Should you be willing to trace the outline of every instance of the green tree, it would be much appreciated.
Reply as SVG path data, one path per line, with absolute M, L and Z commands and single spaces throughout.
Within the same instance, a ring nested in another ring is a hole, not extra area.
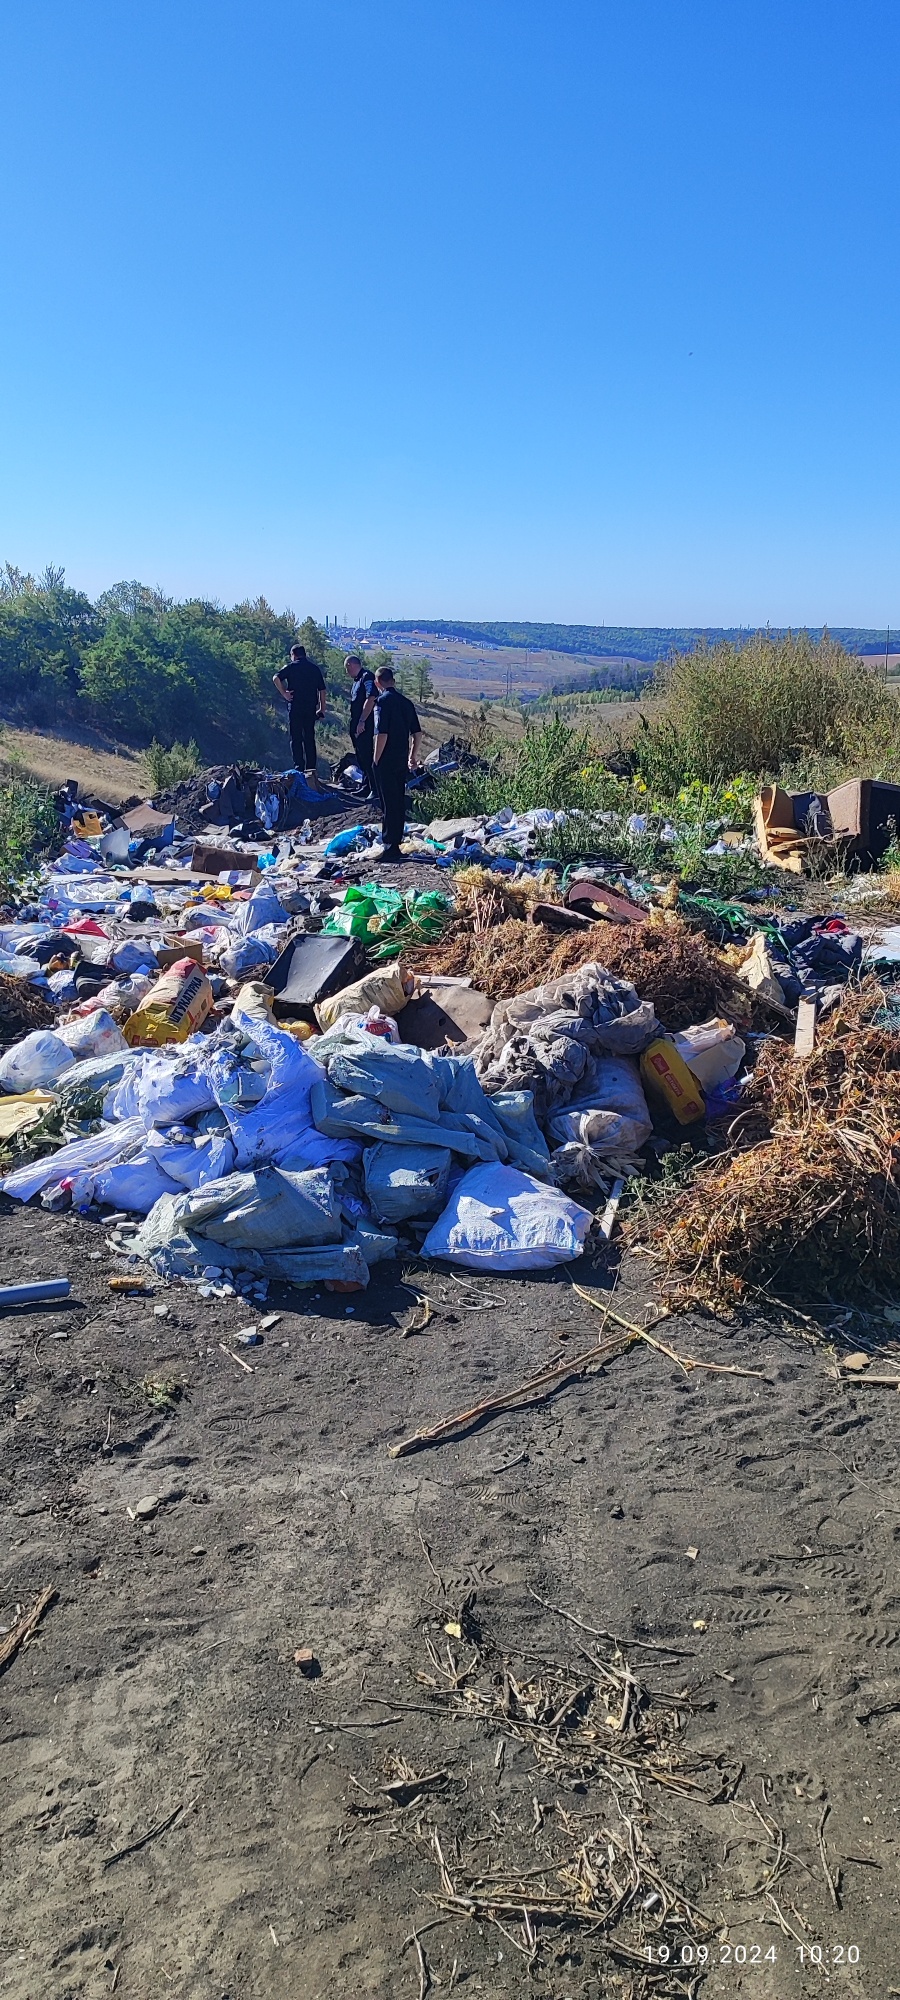
M 433 698 L 435 691 L 431 670 L 431 663 L 427 656 L 418 657 L 404 656 L 398 662 L 396 672 L 398 684 L 403 692 L 410 696 L 413 700 L 423 704 Z

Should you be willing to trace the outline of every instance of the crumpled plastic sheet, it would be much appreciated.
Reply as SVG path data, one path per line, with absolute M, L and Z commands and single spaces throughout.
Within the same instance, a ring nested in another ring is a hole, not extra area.
M 311 1094 L 312 1115 L 319 1129 L 336 1137 L 350 1136 L 399 1145 L 448 1147 L 466 1159 L 507 1161 L 539 1176 L 549 1172 L 549 1150 L 534 1118 L 530 1098 L 522 1092 L 498 1092 L 492 1099 L 485 1095 L 471 1058 L 443 1057 L 405 1045 L 372 1044 L 372 1038 L 343 1017 L 316 1045 L 317 1059 L 327 1073 L 328 1083 L 315 1085 Z M 343 1095 L 352 1086 L 354 1095 Z
M 652 1003 L 641 1001 L 630 983 L 615 978 L 594 961 L 553 982 L 498 1004 L 472 1060 L 488 1097 L 510 1088 L 531 1090 L 537 1120 L 546 1130 L 551 1114 L 575 1100 L 586 1110 L 598 1057 L 637 1055 L 649 1044 L 658 1028 Z

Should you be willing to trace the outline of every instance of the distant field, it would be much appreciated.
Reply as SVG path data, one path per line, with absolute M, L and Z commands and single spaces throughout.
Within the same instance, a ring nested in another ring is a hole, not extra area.
M 621 661 L 599 656 L 574 656 L 570 653 L 505 647 L 479 647 L 424 632 L 403 636 L 403 644 L 393 644 L 394 657 L 428 655 L 437 687 L 448 697 L 458 696 L 476 701 L 485 698 L 494 700 L 546 693 L 552 685 L 589 673 L 594 669 L 607 670 L 620 664 L 630 666 L 643 664 L 623 655 Z

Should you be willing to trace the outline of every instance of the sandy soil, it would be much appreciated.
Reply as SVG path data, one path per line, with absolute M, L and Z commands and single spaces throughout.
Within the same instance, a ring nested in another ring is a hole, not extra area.
M 427 1275 L 435 1315 L 424 1332 L 405 1334 L 414 1301 L 396 1265 L 355 1299 L 273 1292 L 284 1317 L 241 1367 L 226 1349 L 249 1311 L 174 1288 L 132 1301 L 110 1293 L 104 1228 L 3 1203 L 4 1280 L 68 1273 L 71 1303 L 0 1320 L 5 1536 L 0 1623 L 52 1584 L 59 1598 L 1 1677 L 4 1901 L 0 1994 L 11 1999 L 344 2000 L 451 1993 L 579 2000 L 646 1989 L 588 1930 L 549 1930 L 529 1970 L 523 1932 L 442 1912 L 432 1829 L 455 1877 L 491 1869 L 515 1847 L 522 1867 L 541 1868 L 568 1826 L 622 1828 L 615 1794 L 565 1768 L 548 1772 L 494 1720 L 449 1716 L 422 1679 L 450 1654 L 522 1677 L 611 1648 L 537 1603 L 531 1592 L 622 1639 L 634 1672 L 657 1691 L 700 1686 L 684 1753 L 737 1781 L 733 1799 L 702 1805 L 656 1786 L 636 1815 L 665 1872 L 721 1930 L 699 1990 L 695 1966 L 655 1974 L 655 1992 L 780 2000 L 825 1991 L 866 2000 L 893 1990 L 898 1739 L 896 1395 L 836 1385 L 822 1351 L 765 1327 L 676 1321 L 668 1334 L 680 1351 L 761 1371 L 763 1378 L 684 1372 L 643 1346 L 529 1411 L 497 1418 L 463 1440 L 392 1461 L 389 1444 L 596 1338 L 598 1317 L 560 1272 L 516 1280 Z M 399 1760 L 436 1783 L 400 1805 L 382 1791 Z M 641 1269 L 624 1276 L 617 1303 L 629 1318 L 642 1309 Z M 312 1647 L 322 1673 L 307 1681 L 292 1656 Z M 163 1503 L 145 1526 L 127 1511 L 152 1494 Z M 817 1833 L 826 1805 L 825 1850 L 839 1907 L 826 1885 Z M 799 1942 L 826 1953 L 825 1969 L 802 1963 Z M 151 1383 L 179 1386 L 169 1406 Z M 603 1271 L 574 1271 L 597 1291 Z

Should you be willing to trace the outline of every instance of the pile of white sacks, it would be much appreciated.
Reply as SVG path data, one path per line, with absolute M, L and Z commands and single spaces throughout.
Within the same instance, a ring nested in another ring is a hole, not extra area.
M 553 1265 L 580 1256 L 592 1216 L 551 1184 L 550 1152 L 534 1118 L 531 1093 L 515 1089 L 486 1096 L 471 1061 L 388 1044 L 343 1019 L 315 1041 L 315 1059 L 290 1034 L 238 1007 L 213 1035 L 195 1035 L 179 1049 L 112 1050 L 82 1061 L 68 1059 L 51 1088 L 75 1120 L 89 1106 L 94 1129 L 6 1175 L 3 1192 L 25 1202 L 37 1196 L 48 1206 L 133 1212 L 146 1220 L 120 1247 L 164 1276 L 200 1281 L 240 1272 L 245 1280 L 365 1285 L 372 1265 L 398 1253 L 400 1229 L 407 1246 L 475 1268 L 507 1270 Z

